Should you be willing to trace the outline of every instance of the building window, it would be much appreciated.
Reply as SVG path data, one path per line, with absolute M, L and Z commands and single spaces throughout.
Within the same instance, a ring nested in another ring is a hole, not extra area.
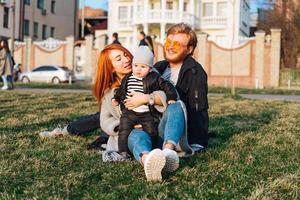
M 24 4 L 29 5 L 30 5 L 30 0 L 24 0 Z
M 8 28 L 9 20 L 9 8 L 8 7 L 4 7 L 3 20 L 3 26 L 4 28 Z
M 127 17 L 128 7 L 126 6 L 120 6 L 119 9 L 119 20 L 123 20 L 123 21 L 127 19 Z
M 33 37 L 38 38 L 38 22 L 34 22 L 33 31 Z
M 187 10 L 187 2 L 184 2 L 183 9 L 186 13 Z
M 42 9 L 44 9 L 44 0 L 38 0 L 37 3 L 37 8 Z
M 228 11 L 227 6 L 227 2 L 217 2 L 217 16 L 220 16 L 225 17 L 227 14 L 227 9 Z
M 203 17 L 209 17 L 213 16 L 213 3 L 203 3 Z
M 50 37 L 54 38 L 55 28 L 56 27 L 51 27 L 50 30 Z
M 57 1 L 53 0 L 51 2 L 51 13 L 55 13 L 56 7 L 56 2 Z
M 166 4 L 166 9 L 168 10 L 172 10 L 173 8 L 173 2 L 172 1 L 168 1 Z
M 47 25 L 43 25 L 42 28 L 42 39 L 46 40 L 45 39 L 47 38 L 47 33 L 46 35 L 47 31 Z
M 30 24 L 29 20 L 25 19 L 24 20 L 24 35 L 29 36 Z

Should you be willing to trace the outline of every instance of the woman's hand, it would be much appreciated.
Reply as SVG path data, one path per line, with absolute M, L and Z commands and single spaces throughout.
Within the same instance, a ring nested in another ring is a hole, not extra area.
M 131 110 L 137 107 L 148 103 L 149 99 L 149 95 L 138 92 L 133 92 L 129 93 L 130 98 L 128 98 L 124 100 L 125 104 L 125 107 L 130 110 Z

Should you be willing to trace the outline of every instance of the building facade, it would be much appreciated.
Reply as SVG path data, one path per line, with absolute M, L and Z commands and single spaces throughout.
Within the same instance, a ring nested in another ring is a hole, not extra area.
M 130 49 L 138 44 L 137 33 L 143 30 L 146 34 L 154 36 L 161 42 L 164 42 L 166 30 L 172 25 L 176 23 L 183 22 L 190 24 L 197 33 L 204 32 L 209 35 L 209 39 L 214 41 L 224 47 L 229 47 L 237 45 L 244 40 L 245 37 L 249 37 L 250 31 L 249 21 L 250 15 L 250 8 L 248 0 L 164 0 L 108 0 L 108 33 L 110 37 L 113 32 L 118 32 L 121 43 Z
M 1 0 L 0 2 L 3 2 L 0 7 L 0 36 L 6 38 L 10 38 L 12 33 L 12 29 L 13 19 L 12 9 L 15 8 L 15 39 L 22 40 L 26 37 L 30 37 L 36 40 L 43 40 L 49 37 L 52 37 L 58 39 L 65 39 L 65 37 L 72 35 L 76 35 L 78 27 L 77 23 L 78 1 L 68 0 L 69 1 L 53 0 Z M 15 2 L 15 6 L 13 6 L 13 2 Z
M 16 1 L 16 3 L 14 6 L 12 0 L 0 0 L 0 37 L 3 38 L 7 39 L 11 37 L 12 35 L 12 29 L 13 19 L 15 19 L 15 37 L 16 39 L 20 39 L 22 30 L 20 25 L 18 24 L 22 24 L 22 20 L 21 16 L 22 8 L 23 1 Z M 15 16 L 13 16 L 13 8 L 15 11 Z
M 58 39 L 65 39 L 65 37 L 72 35 L 76 35 L 77 25 L 77 17 L 78 5 L 77 1 L 63 0 L 65 1 L 57 0 L 24 0 L 24 11 L 23 32 L 24 36 L 32 37 L 35 40 L 43 40 L 49 37 L 52 37 Z

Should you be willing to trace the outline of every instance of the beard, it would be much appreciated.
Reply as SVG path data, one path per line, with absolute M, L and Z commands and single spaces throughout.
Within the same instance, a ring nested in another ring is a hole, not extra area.
M 174 63 L 174 64 L 182 62 L 186 57 L 188 55 L 188 51 L 186 50 L 181 52 L 174 56 L 168 56 L 165 50 L 164 51 L 164 56 L 166 60 L 170 63 Z

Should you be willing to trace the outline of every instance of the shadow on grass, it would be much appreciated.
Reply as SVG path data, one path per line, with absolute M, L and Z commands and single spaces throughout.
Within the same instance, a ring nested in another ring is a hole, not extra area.
M 210 137 L 209 144 L 205 151 L 216 149 L 220 152 L 226 147 L 228 142 L 233 135 L 247 133 L 252 132 L 254 134 L 262 127 L 270 123 L 277 113 L 274 109 L 265 109 L 260 112 L 253 114 L 247 115 L 249 114 L 238 114 L 224 115 L 216 117 L 210 118 L 209 137 Z M 193 167 L 200 160 L 198 159 L 205 161 L 207 158 L 204 156 L 197 157 L 193 156 L 192 157 L 184 158 L 182 159 L 181 166 L 185 167 L 186 166 Z

